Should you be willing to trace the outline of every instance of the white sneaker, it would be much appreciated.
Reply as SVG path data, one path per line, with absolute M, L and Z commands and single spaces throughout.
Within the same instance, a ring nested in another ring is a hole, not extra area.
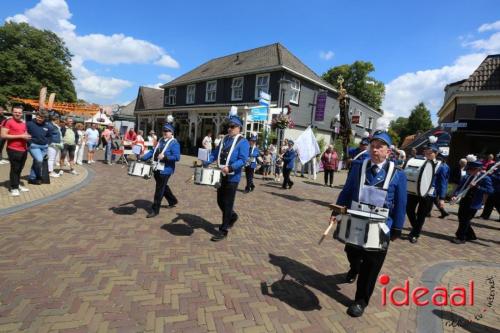
M 79 173 L 75 170 L 73 169 L 69 172 L 74 175 L 79 175 Z
M 0 160 L 0 165 L 7 164 L 10 162 L 6 160 Z
M 29 192 L 29 189 L 23 186 L 19 185 L 19 190 L 22 192 Z
M 76 162 L 76 164 L 80 165 L 84 165 L 83 164 L 82 162 Z
M 60 176 L 58 173 L 52 172 L 48 174 L 50 175 L 48 176 L 55 178 L 61 177 Z
M 62 176 L 64 173 L 63 169 L 62 171 L 61 169 L 58 174 L 60 175 L 58 176 Z
M 11 192 L 11 196 L 20 196 L 20 192 L 19 189 L 13 189 L 9 192 Z
M 56 167 L 60 167 L 60 163 L 56 162 L 55 165 Z

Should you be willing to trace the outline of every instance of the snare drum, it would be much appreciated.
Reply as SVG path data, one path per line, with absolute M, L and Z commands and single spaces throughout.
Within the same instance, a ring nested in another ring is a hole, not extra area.
M 200 167 L 196 167 L 194 173 L 194 182 L 195 184 L 206 185 L 210 185 L 214 186 L 220 183 L 221 173 L 222 172 L 218 169 L 213 169 Z
M 422 197 L 426 196 L 430 190 L 432 185 L 432 181 L 434 176 L 435 170 L 434 165 L 431 161 L 427 160 L 412 158 L 407 161 L 404 171 L 407 177 L 407 189 L 408 193 Z
M 153 171 L 152 165 L 141 161 L 131 161 L 128 168 L 128 175 L 133 176 L 142 177 L 145 179 L 150 179 L 152 175 Z
M 384 232 L 382 228 L 382 224 L 385 224 L 386 219 L 384 216 L 372 213 L 352 210 L 347 210 L 347 214 L 342 216 L 342 220 L 338 222 L 337 227 L 334 233 L 334 238 L 338 239 L 340 242 L 350 244 L 368 250 L 377 251 L 386 250 L 390 239 L 389 235 Z

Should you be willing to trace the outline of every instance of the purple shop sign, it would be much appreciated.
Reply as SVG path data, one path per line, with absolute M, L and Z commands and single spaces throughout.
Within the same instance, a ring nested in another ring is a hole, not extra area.
M 316 104 L 315 117 L 315 121 L 324 121 L 325 109 L 327 97 L 327 92 L 325 91 L 321 91 L 323 92 L 319 92 L 317 97 Z

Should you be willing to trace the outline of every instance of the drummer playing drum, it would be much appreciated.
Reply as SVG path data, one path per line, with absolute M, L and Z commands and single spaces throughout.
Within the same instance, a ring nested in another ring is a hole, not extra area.
M 376 207 L 389 209 L 387 219 L 381 228 L 392 241 L 399 237 L 405 220 L 405 212 L 407 196 L 407 182 L 406 175 L 387 160 L 392 142 L 391 138 L 386 130 L 377 130 L 370 139 L 369 151 L 370 161 L 357 160 L 353 161 L 346 183 L 337 200 L 337 205 L 353 209 L 359 206 L 358 202 L 370 207 Z M 346 282 L 351 283 L 358 277 L 356 293 L 354 301 L 347 309 L 347 313 L 353 317 L 360 317 L 368 304 L 376 283 L 377 277 L 383 265 L 387 252 L 387 248 L 376 251 L 368 251 L 364 248 L 346 244 L 345 249 L 350 265 L 350 269 L 346 276 Z M 386 177 L 391 177 L 388 173 L 393 173 L 386 191 L 382 188 Z M 362 178 L 361 170 L 366 168 L 365 175 Z M 372 198 L 374 202 L 366 202 L 366 198 Z M 336 217 L 332 214 L 331 222 L 335 222 Z M 359 184 L 364 177 L 364 184 Z

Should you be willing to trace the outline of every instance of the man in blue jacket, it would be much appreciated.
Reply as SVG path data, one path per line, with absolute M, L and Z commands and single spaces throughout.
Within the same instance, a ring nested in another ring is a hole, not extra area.
M 47 120 L 48 118 L 48 112 L 45 110 L 41 110 L 37 112 L 35 119 L 27 123 L 28 132 L 31 136 L 31 140 L 29 142 L 29 151 L 33 159 L 33 163 L 30 174 L 28 179 L 28 183 L 38 185 L 42 184 L 42 170 L 44 157 L 46 159 L 49 144 L 51 144 L 53 127 Z
M 439 172 L 443 174 L 440 177 L 440 179 L 436 179 L 436 183 L 439 183 L 439 187 L 441 192 L 440 195 L 436 195 L 434 198 L 434 205 L 437 207 L 441 214 L 439 218 L 443 219 L 450 215 L 449 214 L 444 207 L 444 200 L 446 196 L 447 192 L 448 183 L 450 178 L 451 172 L 449 167 L 446 161 L 447 156 L 440 148 L 437 158 L 441 163 L 438 170 L 443 169 Z M 446 187 L 442 186 L 445 184 L 444 179 L 446 179 Z
M 282 188 L 287 190 L 287 186 L 290 190 L 294 184 L 290 179 L 290 175 L 293 169 L 294 169 L 294 165 L 296 157 L 296 151 L 293 149 L 294 143 L 292 140 L 288 140 L 288 149 L 283 156 L 283 174 L 284 178 Z
M 257 136 L 253 135 L 250 138 L 249 158 L 248 159 L 245 166 L 245 172 L 247 184 L 245 188 L 245 193 L 247 193 L 254 190 L 255 186 L 253 182 L 254 174 L 257 164 L 257 159 L 260 155 L 260 151 L 256 145 L 257 140 Z
M 376 202 L 365 202 L 361 199 L 368 189 L 379 194 L 378 203 L 383 202 L 383 208 L 388 209 L 387 219 L 385 225 L 381 230 L 393 241 L 400 236 L 404 224 L 407 195 L 407 182 L 406 175 L 387 160 L 390 153 L 391 138 L 386 131 L 376 131 L 370 139 L 370 160 L 365 162 L 361 160 L 353 160 L 345 185 L 338 198 L 337 205 L 358 210 L 361 204 L 372 205 Z M 346 243 L 345 249 L 350 265 L 350 269 L 346 276 L 346 281 L 352 284 L 358 275 L 356 294 L 354 301 L 348 308 L 347 313 L 353 317 L 362 316 L 365 308 L 368 304 L 376 283 L 377 277 L 383 265 L 387 252 L 388 247 L 379 251 L 368 251 L 363 248 Z M 386 190 L 382 187 L 387 177 L 391 177 Z M 363 163 L 366 163 L 365 178 L 361 175 Z M 366 179 L 364 184 L 360 184 L 362 178 Z M 332 213 L 332 222 L 336 219 Z M 365 196 L 365 200 L 369 198 Z
M 481 215 L 481 218 L 488 220 L 495 207 L 498 213 L 500 213 L 500 167 L 497 167 L 495 171 L 490 175 L 492 182 L 494 191 L 493 194 L 488 195 L 483 211 Z M 496 163 L 500 162 L 500 152 L 496 157 Z
M 482 163 L 475 158 L 475 156 L 470 156 L 472 157 L 468 162 L 466 168 L 467 172 L 467 176 L 463 178 L 460 184 L 455 191 L 451 201 L 455 201 L 458 194 L 465 190 L 470 186 L 470 188 L 460 200 L 458 214 L 459 225 L 455 235 L 457 236 L 451 241 L 456 244 L 463 244 L 467 241 L 477 239 L 475 234 L 471 226 L 471 220 L 475 215 L 478 209 L 480 209 L 483 203 L 484 195 L 493 193 L 493 188 L 491 179 L 489 176 L 485 176 L 480 180 L 477 179 L 482 176 Z
M 408 237 L 408 239 L 412 244 L 417 242 L 426 219 L 432 209 L 433 204 L 435 200 L 438 200 L 439 207 L 444 208 L 444 202 L 447 192 L 449 173 L 449 169 L 447 166 L 443 167 L 436 159 L 439 148 L 436 144 L 428 144 L 424 151 L 426 159 L 430 161 L 434 164 L 435 170 L 432 180 L 432 186 L 428 193 L 422 197 L 409 193 L 408 196 L 408 202 L 406 211 L 412 228 Z
M 154 200 L 152 207 L 152 212 L 147 215 L 147 218 L 151 218 L 158 215 L 163 197 L 166 198 L 169 207 L 173 207 L 179 202 L 172 192 L 168 184 L 169 178 L 174 174 L 175 168 L 175 163 L 180 160 L 180 145 L 174 137 L 174 128 L 169 122 L 163 126 L 163 136 L 159 141 L 154 150 L 150 150 L 143 156 L 142 160 L 146 161 L 153 158 L 154 173 L 154 177 L 156 184 Z
M 241 119 L 236 115 L 230 115 L 228 119 L 229 124 L 228 133 L 211 153 L 208 161 L 203 164 L 206 166 L 213 162 L 217 162 L 218 166 L 221 170 L 221 180 L 220 185 L 217 190 L 217 203 L 222 213 L 222 223 L 217 234 L 210 239 L 216 242 L 226 238 L 229 230 L 238 219 L 238 215 L 233 210 L 236 192 L 241 176 L 242 169 L 245 165 L 249 156 L 249 145 L 248 140 L 241 135 L 241 131 L 243 124 Z

